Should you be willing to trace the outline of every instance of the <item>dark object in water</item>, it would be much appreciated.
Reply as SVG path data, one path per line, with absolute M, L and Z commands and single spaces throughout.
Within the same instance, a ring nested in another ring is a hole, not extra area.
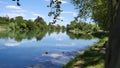
M 45 52 L 45 54 L 48 54 L 48 52 Z

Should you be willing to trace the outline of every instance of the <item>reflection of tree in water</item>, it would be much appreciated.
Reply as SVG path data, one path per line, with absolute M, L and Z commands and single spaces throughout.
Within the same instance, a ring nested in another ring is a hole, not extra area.
M 23 41 L 21 40 L 25 38 L 26 34 L 26 32 L 20 31 L 16 31 L 14 35 L 14 39 L 19 42 Z
M 91 34 L 75 34 L 67 31 L 66 34 L 72 39 L 87 39 L 100 38 L 100 39 L 106 37 L 104 36 L 108 36 L 109 32 L 104 31 L 100 32 L 95 32 Z
M 71 38 L 69 39 L 93 39 L 93 36 L 89 34 L 75 34 L 68 32 L 65 33 Z
M 45 31 L 36 30 L 32 31 L 21 31 L 17 30 L 19 31 L 8 31 L 0 32 L 0 38 L 5 38 L 3 39 L 7 38 L 5 39 L 9 38 L 14 39 L 19 42 L 20 42 L 24 39 L 28 39 L 29 40 L 33 38 L 37 38 L 35 39 L 40 40 L 46 35 L 47 31 L 43 30 Z
M 42 38 L 46 35 L 47 31 L 39 31 L 38 33 L 37 31 L 36 38 L 38 40 L 42 40 Z
M 62 31 L 63 32 L 65 32 L 65 28 L 64 30 L 58 29 L 57 27 L 53 27 L 55 28 L 52 28 L 48 30 L 47 29 L 41 30 L 40 29 L 32 30 L 26 31 L 28 30 L 24 31 L 25 30 L 21 31 L 23 30 L 18 30 L 4 31 L 2 32 L 1 30 L 0 34 L 0 38 L 5 38 L 3 39 L 7 38 L 5 39 L 9 38 L 14 39 L 19 42 L 20 42 L 24 39 L 28 39 L 29 40 L 33 38 L 36 38 L 38 40 L 42 40 L 44 36 L 48 33 L 48 35 L 50 35 L 55 32 L 58 34 Z
M 55 32 L 58 34 L 62 31 L 58 30 L 37 30 L 25 31 L 21 31 L 17 30 L 19 31 L 6 31 L 0 32 L 0 38 L 4 38 L 5 39 L 9 38 L 14 39 L 19 42 L 23 40 L 23 39 L 27 39 L 30 40 L 34 38 L 36 38 L 36 40 L 42 40 L 44 36 L 48 33 L 48 35 L 50 35 Z M 75 33 L 66 32 L 66 33 L 70 38 L 71 39 L 93 39 L 95 37 L 100 38 L 102 38 L 98 36 L 108 35 L 105 33 L 101 33 L 103 32 L 99 33 L 95 33 L 91 35 L 89 34 L 73 34 Z M 66 30 L 62 30 L 63 34 L 65 31 Z

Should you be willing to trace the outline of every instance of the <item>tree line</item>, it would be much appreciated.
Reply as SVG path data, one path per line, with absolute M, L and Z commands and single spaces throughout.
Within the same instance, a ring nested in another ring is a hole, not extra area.
M 20 30 L 24 31 L 37 30 L 51 30 L 55 31 L 60 30 L 64 30 L 65 28 L 65 26 L 60 26 L 59 24 L 55 25 L 54 25 L 51 23 L 47 24 L 44 20 L 43 18 L 38 16 L 35 20 L 29 20 L 31 19 L 27 20 L 22 17 L 23 16 L 18 16 L 14 18 L 10 18 L 7 16 L 3 17 L 0 17 L 0 26 L 4 26 L 10 29 L 11 30 Z

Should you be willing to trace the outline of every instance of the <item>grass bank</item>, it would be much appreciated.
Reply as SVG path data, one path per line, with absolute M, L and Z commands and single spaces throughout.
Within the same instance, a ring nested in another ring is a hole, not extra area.
M 10 30 L 8 26 L 6 25 L 0 24 L 0 31 L 3 31 Z
M 101 39 L 87 50 L 83 52 L 85 53 L 81 54 L 73 59 L 74 60 L 69 61 L 66 65 L 63 66 L 63 68 L 104 68 L 104 64 L 105 50 L 105 44 L 108 39 L 107 37 L 103 37 L 105 38 Z

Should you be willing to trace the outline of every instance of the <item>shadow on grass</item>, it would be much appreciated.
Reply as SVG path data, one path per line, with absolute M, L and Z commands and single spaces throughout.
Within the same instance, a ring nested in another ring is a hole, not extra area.
M 65 65 L 65 66 L 62 67 L 65 68 L 74 68 L 76 63 L 76 62 L 80 61 L 84 61 L 84 63 L 78 65 L 79 67 L 80 68 L 103 68 L 104 67 L 104 63 L 105 51 L 105 44 L 108 38 L 104 38 L 102 39 L 98 42 L 96 43 L 87 50 L 82 54 L 80 54 L 80 55 L 76 57 Z

